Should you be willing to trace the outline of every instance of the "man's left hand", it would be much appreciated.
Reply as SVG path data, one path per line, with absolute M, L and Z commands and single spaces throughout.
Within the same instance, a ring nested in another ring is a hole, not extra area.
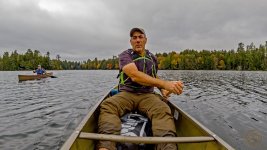
M 160 90 L 164 101 L 168 101 L 168 99 L 170 96 L 171 92 L 168 91 L 164 89 L 162 89 Z

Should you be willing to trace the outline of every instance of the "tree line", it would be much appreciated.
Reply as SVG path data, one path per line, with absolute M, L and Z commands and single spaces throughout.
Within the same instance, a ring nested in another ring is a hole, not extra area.
M 203 50 L 199 51 L 192 49 L 187 49 L 180 52 L 180 53 L 173 51 L 169 53 L 157 53 L 156 55 L 158 62 L 159 69 L 170 70 L 267 70 L 267 40 L 265 44 L 261 44 L 257 47 L 252 43 L 246 46 L 242 42 L 238 44 L 238 48 L 235 50 Z M 93 70 L 100 69 L 105 70 L 118 69 L 119 67 L 117 55 L 112 57 L 113 58 L 100 60 L 96 58 L 92 60 L 88 59 L 87 61 L 74 61 L 60 60 L 60 55 L 56 55 L 56 58 L 52 59 L 50 58 L 50 54 L 48 51 L 44 56 L 39 52 L 41 51 L 28 49 L 26 53 L 22 54 L 18 54 L 17 50 L 10 53 L 8 52 L 4 52 L 3 56 L 0 56 L 0 70 L 3 71 L 26 70 L 32 70 L 36 68 L 39 63 L 47 70 Z

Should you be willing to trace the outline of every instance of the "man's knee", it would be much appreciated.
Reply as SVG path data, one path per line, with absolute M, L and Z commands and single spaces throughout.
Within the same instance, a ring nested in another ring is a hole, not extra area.
M 110 98 L 111 99 L 108 99 L 102 102 L 100 106 L 100 111 L 104 111 L 110 113 L 116 113 L 118 105 L 117 104 L 114 100 Z

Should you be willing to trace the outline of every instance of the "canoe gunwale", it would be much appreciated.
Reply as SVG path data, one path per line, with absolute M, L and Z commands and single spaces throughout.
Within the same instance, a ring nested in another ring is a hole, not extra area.
M 184 117 L 186 117 L 194 122 L 198 125 L 198 127 L 202 128 L 203 130 L 204 131 L 208 133 L 208 135 L 212 136 L 216 141 L 224 146 L 229 150 L 234 150 L 234 148 L 227 143 L 222 139 L 210 130 L 198 121 L 195 119 L 190 115 L 184 111 L 176 105 L 175 106 L 174 102 L 170 101 L 169 102 L 172 106 L 172 107 L 176 108 L 174 109 L 180 112 L 178 113 L 182 113 Z
M 97 102 L 85 117 L 74 131 L 67 140 L 61 148 L 61 150 L 69 149 L 81 132 L 82 129 L 91 116 L 92 116 L 97 109 L 104 99 L 108 96 L 109 92 L 107 94 L 102 97 L 100 101 Z

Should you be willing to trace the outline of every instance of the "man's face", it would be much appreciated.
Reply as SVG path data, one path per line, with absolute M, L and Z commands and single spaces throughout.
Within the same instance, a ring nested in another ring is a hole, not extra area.
M 143 53 L 145 49 L 145 45 L 147 41 L 147 39 L 145 35 L 139 32 L 134 32 L 132 38 L 131 36 L 130 42 L 132 46 L 132 49 L 136 52 L 140 54 L 144 54 Z
M 38 66 L 38 69 L 41 69 L 41 66 Z

